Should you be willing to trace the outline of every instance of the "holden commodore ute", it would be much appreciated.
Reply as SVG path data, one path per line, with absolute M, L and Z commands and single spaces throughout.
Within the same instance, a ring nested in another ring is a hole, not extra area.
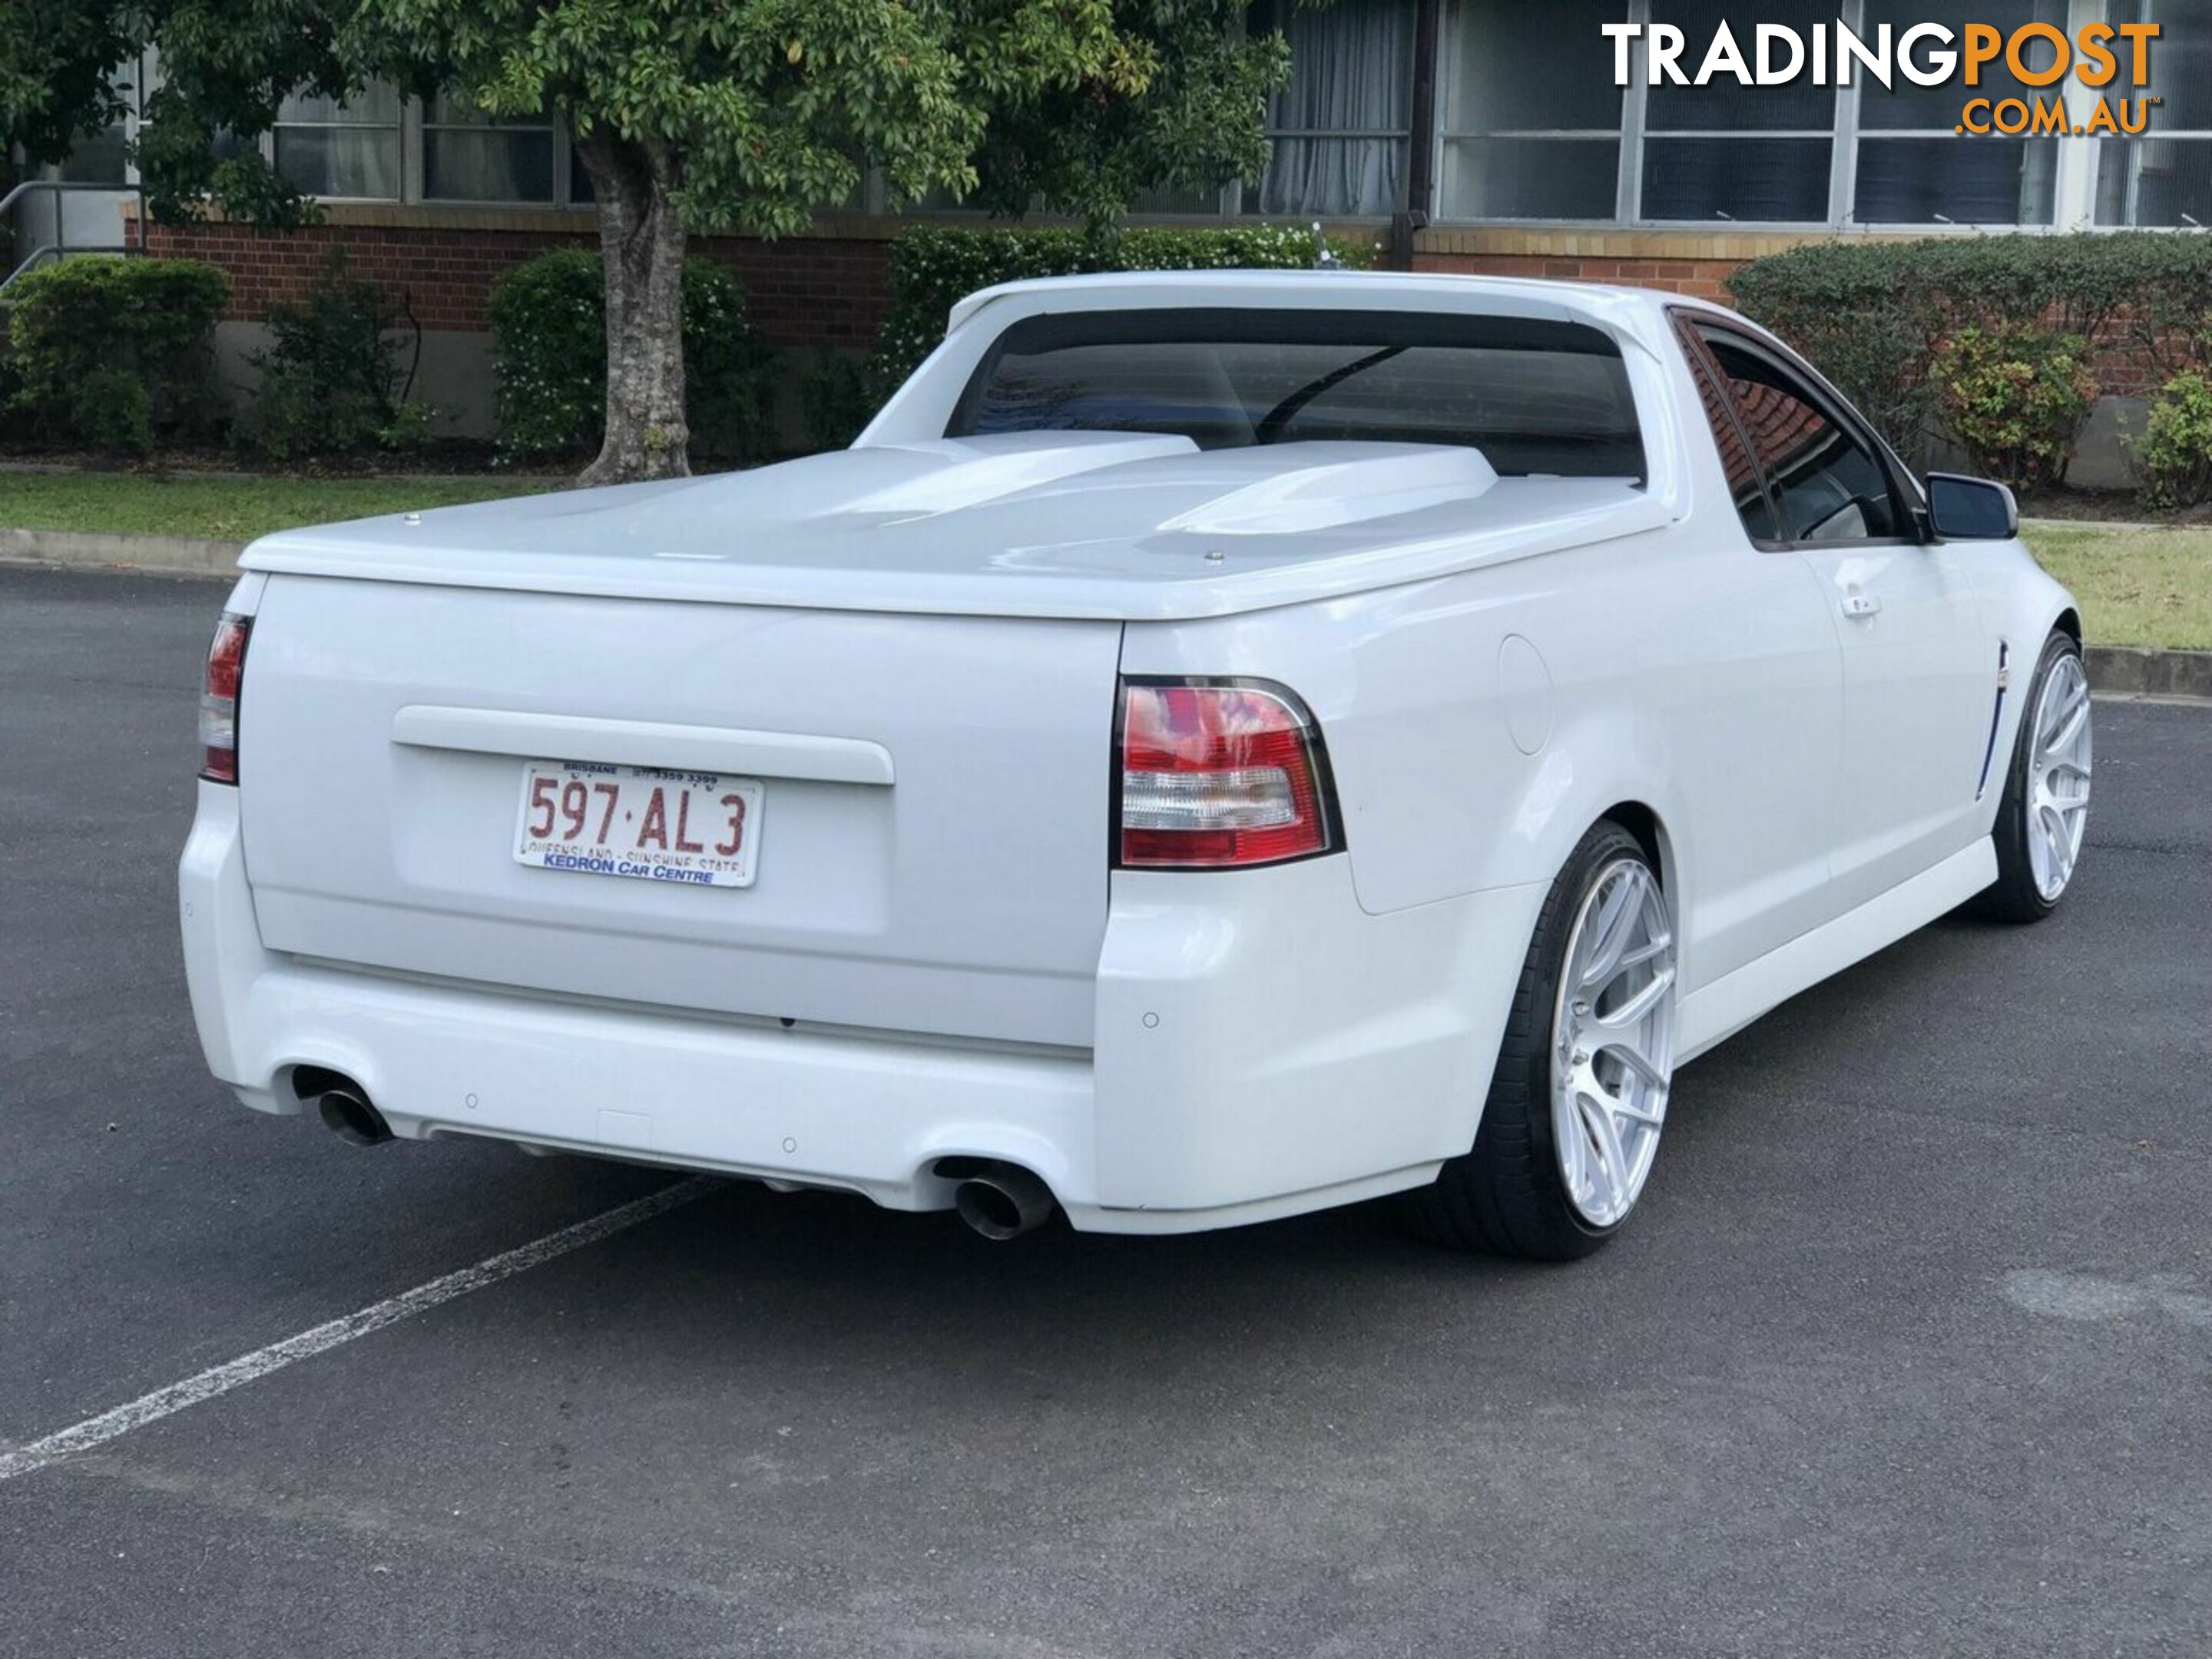
M 1777 339 L 1720 307 L 1659 294 L 1516 281 L 1320 271 L 1084 276 L 994 288 L 959 304 L 943 343 L 848 449 L 750 471 L 428 511 L 266 537 L 248 549 L 208 660 L 198 812 L 179 872 L 185 955 L 207 1064 L 252 1109 L 313 1115 L 351 1141 L 471 1136 L 851 1193 L 1012 1237 L 1059 1210 L 1078 1230 L 1169 1234 L 1255 1222 L 1392 1194 L 1443 1241 L 1545 1260 L 1585 1255 L 1622 1227 L 1651 1180 L 1680 1067 L 1780 1002 L 1966 902 L 2028 922 L 2062 902 L 2082 848 L 2092 762 L 2077 607 L 2021 546 L 2010 495 L 1972 479 L 1914 477 L 1838 393 Z

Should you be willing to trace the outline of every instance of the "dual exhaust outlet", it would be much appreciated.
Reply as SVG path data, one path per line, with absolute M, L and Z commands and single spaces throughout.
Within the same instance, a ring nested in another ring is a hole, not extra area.
M 949 1160 L 942 1173 L 957 1176 L 953 1202 L 959 1218 L 979 1236 L 996 1241 L 1010 1240 L 1035 1229 L 1050 1217 L 1055 1204 L 1049 1189 L 1041 1179 L 1022 1166 L 994 1160 Z M 325 1127 L 351 1146 L 379 1146 L 395 1138 L 388 1123 L 359 1086 L 334 1073 L 295 1079 L 303 1100 L 312 1097 Z

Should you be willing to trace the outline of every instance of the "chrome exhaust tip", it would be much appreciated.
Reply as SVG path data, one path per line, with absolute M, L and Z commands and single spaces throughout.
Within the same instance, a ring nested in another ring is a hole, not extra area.
M 329 1130 L 349 1144 L 360 1146 L 372 1146 L 392 1140 L 393 1133 L 385 1119 L 364 1097 L 351 1089 L 332 1088 L 321 1092 L 317 1103 L 319 1117 Z
M 1033 1230 L 1050 1217 L 1055 1204 L 1049 1189 L 1036 1176 L 1017 1165 L 988 1163 L 961 1179 L 954 1191 L 955 1207 L 962 1220 L 980 1236 L 997 1241 L 1009 1240 Z

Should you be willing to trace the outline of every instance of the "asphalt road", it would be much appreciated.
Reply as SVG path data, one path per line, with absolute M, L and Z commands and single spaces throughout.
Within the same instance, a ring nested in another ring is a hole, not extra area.
M 990 1247 L 954 1223 L 731 1183 L 640 1226 L 0 1486 L 0 1655 L 404 1655 L 1147 1656 L 2201 1655 L 2212 1650 L 2212 709 L 2101 704 L 2094 843 L 2067 908 L 2039 929 L 1945 921 L 1790 1005 L 1681 1075 L 1668 1147 L 1636 1224 L 1595 1260 L 1550 1271 L 1467 1260 L 1410 1243 L 1382 1206 L 1210 1237 L 1143 1243 L 1049 1233 Z M 203 1074 L 177 959 L 171 871 L 191 811 L 192 696 L 220 585 L 3 572 L 0 592 L 0 1451 L 655 1189 L 664 1175 L 453 1144 L 355 1151 L 308 1125 L 247 1114 Z

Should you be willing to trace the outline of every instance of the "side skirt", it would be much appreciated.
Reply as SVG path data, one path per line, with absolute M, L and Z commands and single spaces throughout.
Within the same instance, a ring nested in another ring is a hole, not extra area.
M 1993 841 L 1986 837 L 1838 917 L 1684 997 L 1680 1006 L 1680 1038 L 1678 1064 L 1711 1049 L 1784 1001 L 1948 913 L 1996 880 L 1997 871 Z

